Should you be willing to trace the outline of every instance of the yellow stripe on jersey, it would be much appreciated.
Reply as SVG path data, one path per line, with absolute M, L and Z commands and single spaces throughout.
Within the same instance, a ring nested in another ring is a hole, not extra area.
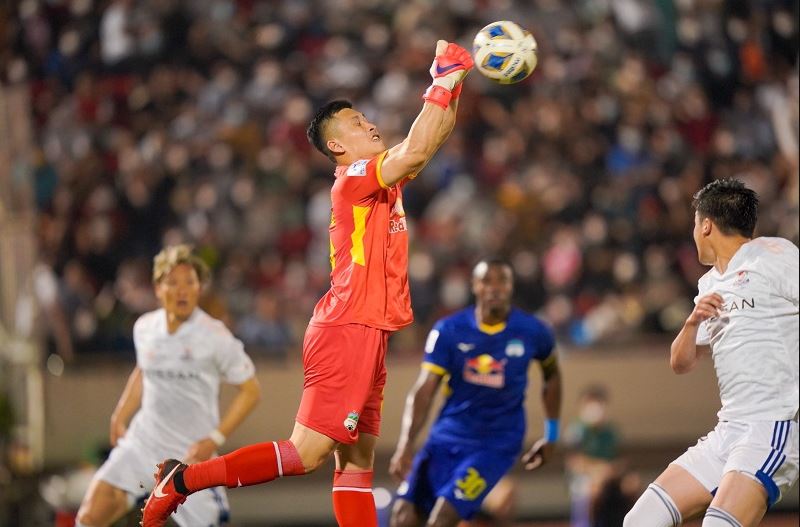
M 382 177 L 382 164 L 388 152 L 388 150 L 380 154 L 377 159 L 376 164 L 376 177 L 379 184 L 381 188 L 388 189 L 389 187 L 384 181 Z
M 329 236 L 329 258 L 331 267 L 331 271 L 335 269 L 335 249 L 333 244 L 332 237 Z M 332 212 L 331 217 L 330 226 L 331 228 L 335 226 L 335 218 Z
M 453 391 L 450 386 L 449 383 L 451 377 L 449 373 L 444 376 L 443 381 L 441 385 L 441 392 L 444 397 L 448 398 L 452 395 Z
M 479 330 L 484 333 L 491 335 L 493 335 L 503 331 L 506 327 L 506 322 L 502 322 L 492 325 L 483 323 L 479 323 Z
M 438 365 L 431 363 L 427 362 L 423 362 L 421 366 L 422 369 L 429 371 L 437 375 L 444 376 L 448 374 L 448 371 L 444 368 Z
M 351 235 L 352 246 L 351 249 L 351 257 L 353 262 L 365 267 L 365 252 L 363 239 L 365 234 L 366 226 L 366 219 L 371 209 L 371 207 L 353 206 L 354 231 Z

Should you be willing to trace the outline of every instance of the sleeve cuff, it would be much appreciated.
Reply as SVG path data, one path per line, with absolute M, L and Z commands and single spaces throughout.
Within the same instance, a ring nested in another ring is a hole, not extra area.
M 382 164 L 389 150 L 387 150 L 378 155 L 376 162 L 376 178 L 380 187 L 384 189 L 388 189 L 389 187 L 384 181 L 382 177 Z
M 421 366 L 422 369 L 429 371 L 437 375 L 444 376 L 448 374 L 448 370 L 443 367 L 433 363 L 427 362 L 423 362 Z

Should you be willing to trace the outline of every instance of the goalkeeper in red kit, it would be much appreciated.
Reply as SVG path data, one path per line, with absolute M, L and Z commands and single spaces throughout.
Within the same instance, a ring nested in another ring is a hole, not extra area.
M 408 235 L 402 201 L 402 187 L 424 168 L 453 130 L 462 81 L 474 65 L 469 53 L 458 45 L 439 40 L 431 70 L 433 81 L 423 96 L 425 102 L 404 141 L 388 150 L 376 126 L 346 101 L 333 101 L 320 108 L 307 130 L 312 144 L 336 164 L 330 230 L 331 287 L 315 308 L 303 342 L 304 389 L 292 436 L 287 440 L 266 442 L 247 446 L 220 457 L 188 466 L 173 458 L 162 462 L 156 475 L 156 485 L 143 509 L 143 527 L 161 526 L 191 492 L 222 485 L 232 488 L 268 482 L 278 477 L 300 475 L 315 471 L 333 451 L 337 462 L 333 483 L 333 509 L 339 527 L 376 527 L 377 517 L 371 492 L 375 443 L 379 434 L 386 371 L 384 362 L 389 334 L 413 322 L 407 275 Z

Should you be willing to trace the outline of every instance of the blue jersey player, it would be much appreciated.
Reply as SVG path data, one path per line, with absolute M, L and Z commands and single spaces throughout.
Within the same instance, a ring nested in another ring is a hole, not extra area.
M 420 375 L 407 397 L 400 437 L 390 465 L 391 475 L 404 480 L 399 489 L 391 520 L 391 527 L 450 527 L 472 518 L 491 489 L 513 466 L 522 448 L 526 427 L 524 404 L 530 363 L 537 360 L 542 367 L 544 382 L 542 398 L 546 416 L 544 437 L 536 442 L 522 458 L 525 468 L 533 470 L 547 460 L 558 437 L 558 422 L 561 400 L 561 383 L 551 330 L 537 318 L 512 307 L 513 277 L 511 267 L 502 259 L 481 260 L 474 269 L 472 285 L 477 304 L 438 321 L 428 336 Z M 438 388 L 444 380 L 447 398 L 423 448 L 414 456 L 415 442 L 426 421 Z

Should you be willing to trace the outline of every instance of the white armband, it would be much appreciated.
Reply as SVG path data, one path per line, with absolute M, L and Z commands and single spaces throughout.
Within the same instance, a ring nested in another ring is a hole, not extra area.
M 218 429 L 215 429 L 208 433 L 208 437 L 219 447 L 223 446 L 226 440 L 226 436 L 221 433 Z

